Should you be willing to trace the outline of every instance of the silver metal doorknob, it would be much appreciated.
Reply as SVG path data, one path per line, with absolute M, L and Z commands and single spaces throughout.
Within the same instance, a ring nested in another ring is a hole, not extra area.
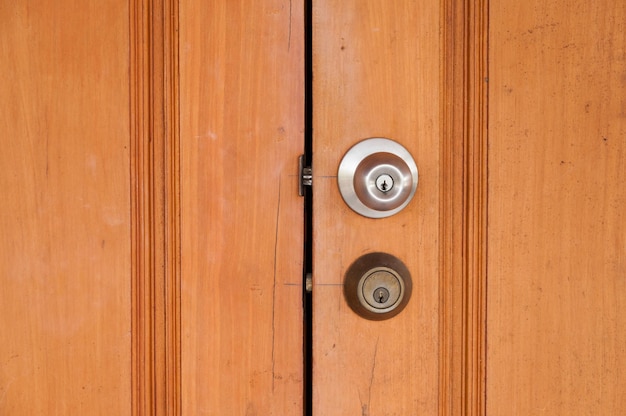
M 348 206 L 356 212 L 366 217 L 373 218 L 383 218 L 393 215 L 403 209 L 414 196 L 418 182 L 418 171 L 414 160 L 408 150 L 398 143 L 392 140 L 384 138 L 369 138 L 354 145 L 344 156 L 339 166 L 338 173 L 338 185 L 342 197 Z
M 412 283 L 410 273 L 404 264 L 397 258 L 389 254 L 376 252 L 367 254 L 358 258 L 347 270 L 344 282 L 344 295 L 348 304 L 355 313 L 369 320 L 383 320 L 391 318 L 401 312 L 408 302 L 412 291 Z

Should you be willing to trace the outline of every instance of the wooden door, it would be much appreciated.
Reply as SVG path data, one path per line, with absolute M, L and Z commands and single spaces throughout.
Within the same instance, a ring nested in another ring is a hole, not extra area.
M 303 151 L 304 89 L 303 4 L 286 1 L 189 1 L 47 2 L 0 2 L 0 57 L 2 94 L 0 180 L 4 203 L 0 213 L 1 342 L 0 347 L 0 414 L 92 414 L 115 415 L 218 414 L 301 415 L 303 404 L 302 314 L 303 202 L 297 190 L 298 157 Z
M 624 304 L 626 300 L 624 223 L 625 133 L 624 100 L 626 64 L 624 37 L 625 8 L 621 2 L 508 2 L 444 3 L 442 8 L 421 3 L 417 11 L 410 2 L 324 2 L 314 3 L 314 242 L 314 414 L 428 414 L 547 415 L 620 414 L 626 409 Z M 414 153 L 421 171 L 417 197 L 406 210 L 389 219 L 371 220 L 358 216 L 343 204 L 334 182 L 340 157 L 353 143 L 370 136 L 394 137 Z M 396 252 L 416 275 L 417 293 L 406 310 L 390 321 L 370 322 L 353 315 L 341 295 L 344 271 L 360 254 L 372 251 Z M 428 36 L 441 27 L 442 39 Z
M 491 2 L 489 33 L 489 122 L 488 269 L 486 410 L 488 415 L 617 415 L 626 412 L 626 186 L 626 4 L 622 1 L 530 1 L 520 2 Z
M 1 1 L 0 6 L 0 131 L 0 188 L 3 192 L 0 217 L 0 415 L 46 415 L 77 414 L 126 415 L 131 413 L 131 236 L 129 57 L 129 9 L 125 1 L 93 2 Z
M 307 386 L 303 344 L 304 199 L 297 195 L 298 157 L 305 149 L 305 2 L 281 0 L 246 1 L 183 1 L 63 2 L 0 2 L 1 131 L 0 184 L 4 196 L 0 216 L 0 330 L 0 414 L 301 415 L 306 409 L 306 389 L 311 389 L 313 415 L 615 415 L 626 410 L 625 251 L 625 37 L 626 8 L 621 2 L 529 1 L 518 4 L 456 1 L 311 1 L 313 192 L 313 383 Z M 365 219 L 345 206 L 337 187 L 337 167 L 350 146 L 369 137 L 389 137 L 406 146 L 417 162 L 420 180 L 414 199 L 402 212 L 385 219 Z M 413 297 L 403 312 L 388 321 L 368 321 L 351 312 L 343 296 L 344 272 L 357 257 L 376 250 L 393 254 L 407 265 L 413 277 Z

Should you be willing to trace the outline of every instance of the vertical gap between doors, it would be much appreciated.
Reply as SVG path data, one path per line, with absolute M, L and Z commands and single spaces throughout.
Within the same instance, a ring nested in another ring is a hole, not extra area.
M 303 277 L 304 337 L 303 341 L 304 357 L 304 390 L 303 394 L 304 402 L 304 416 L 312 416 L 313 396 L 312 388 L 313 374 L 312 370 L 313 350 L 312 345 L 313 327 L 312 292 L 306 292 L 306 276 L 312 276 L 312 237 L 313 232 L 312 221 L 313 195 L 311 186 L 306 186 L 305 190 L 304 217 L 304 264 Z M 312 54 L 312 0 L 304 0 L 305 55 L 304 62 L 305 96 L 305 121 L 304 166 L 312 166 L 313 112 L 313 93 L 312 85 L 313 77 Z

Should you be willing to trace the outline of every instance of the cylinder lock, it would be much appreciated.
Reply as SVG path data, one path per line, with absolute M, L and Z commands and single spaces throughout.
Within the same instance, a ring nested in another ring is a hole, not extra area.
M 344 283 L 344 295 L 349 305 L 358 315 L 371 320 L 383 320 L 391 318 L 401 312 L 408 302 L 411 294 L 412 284 L 410 275 L 405 265 L 398 259 L 390 254 L 382 253 L 369 253 L 357 259 L 347 270 Z
M 370 138 L 357 143 L 346 153 L 341 162 L 338 171 L 338 185 L 342 197 L 348 206 L 356 212 L 366 217 L 373 218 L 382 218 L 390 216 L 400 211 L 410 202 L 416 191 L 418 180 L 418 171 L 414 160 L 408 150 L 398 143 L 392 140 L 384 138 Z

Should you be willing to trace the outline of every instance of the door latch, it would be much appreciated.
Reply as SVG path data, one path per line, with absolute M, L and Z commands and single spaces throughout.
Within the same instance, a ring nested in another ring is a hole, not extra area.
M 298 173 L 299 180 L 299 196 L 304 196 L 304 186 L 312 186 L 313 175 L 312 174 L 312 168 L 305 165 L 304 155 L 299 155 L 299 175 Z

